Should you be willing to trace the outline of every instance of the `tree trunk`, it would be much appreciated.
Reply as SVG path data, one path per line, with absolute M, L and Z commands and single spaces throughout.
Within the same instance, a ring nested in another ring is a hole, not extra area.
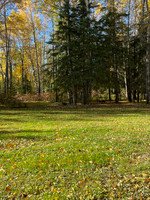
M 111 103 L 111 90 L 109 86 L 109 100 Z
M 131 102 L 132 102 L 132 97 L 131 82 L 131 76 L 130 61 L 130 16 L 131 4 L 131 0 L 129 0 L 129 4 L 128 19 L 128 43 L 127 50 L 128 48 L 127 57 L 127 64 L 126 68 L 127 82 L 127 87 L 128 101 Z
M 10 93 L 14 92 L 12 91 L 13 85 L 12 77 L 13 79 L 12 74 L 12 64 L 11 57 L 9 61 L 9 65 L 10 73 L 9 71 L 10 77 L 9 85 L 10 91 Z
M 138 90 L 137 95 L 137 102 L 138 104 L 140 99 L 139 96 L 140 98 L 139 94 L 140 94 Z
M 73 96 L 72 91 L 69 91 L 69 104 L 72 104 L 73 102 Z
M 40 68 L 39 64 L 38 51 L 37 41 L 36 34 L 36 30 L 32 14 L 31 12 L 31 16 L 32 28 L 33 36 L 35 51 L 36 62 L 37 68 L 37 73 L 38 87 L 38 94 L 40 98 L 41 91 L 41 87 L 40 72 Z
M 31 49 L 30 40 L 29 42 L 29 48 L 27 53 L 29 57 L 31 64 L 33 72 L 34 79 L 36 88 L 36 92 L 38 92 L 38 82 L 35 69 L 34 62 L 32 58 Z
M 35 27 L 33 30 L 34 42 L 35 48 L 36 62 L 37 66 L 37 70 L 38 84 L 38 95 L 42 94 L 41 93 L 41 86 L 40 73 L 40 68 L 38 58 L 38 53 L 37 44 L 35 32 Z
M 150 82 L 150 12 L 149 8 L 148 1 L 146 0 L 147 11 L 148 15 L 148 19 L 147 34 L 147 42 L 146 57 L 146 100 L 147 104 L 149 103 L 150 93 L 150 84 L 149 86 Z
M 6 9 L 4 6 L 4 16 L 5 30 L 5 46 L 6 44 L 5 49 L 6 49 L 5 52 L 6 61 L 5 76 L 5 94 L 8 95 L 9 85 L 9 69 L 8 71 L 9 67 L 9 51 L 8 38 L 9 40 L 8 35 L 7 22 Z
M 24 87 L 24 60 L 22 56 L 21 61 L 21 72 L 22 78 L 21 76 L 22 82 L 22 93 L 25 94 Z

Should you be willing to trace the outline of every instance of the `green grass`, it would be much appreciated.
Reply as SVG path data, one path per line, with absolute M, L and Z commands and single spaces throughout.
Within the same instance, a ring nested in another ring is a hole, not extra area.
M 58 108 L 10 109 L 0 109 L 0 199 L 40 199 L 44 200 L 53 199 L 71 199 L 92 199 L 96 200 L 101 199 L 150 199 L 150 138 L 150 107 L 133 105 L 119 105 L 114 107 L 107 105 L 101 105 L 100 107 L 94 108 L 67 108 L 69 107 Z

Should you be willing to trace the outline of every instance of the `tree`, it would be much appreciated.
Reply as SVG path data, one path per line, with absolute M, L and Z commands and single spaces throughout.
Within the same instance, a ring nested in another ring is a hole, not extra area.
M 145 3 L 146 3 L 147 15 L 147 41 L 146 56 L 146 97 L 147 103 L 148 105 L 149 101 L 150 96 L 149 98 L 150 92 L 150 8 L 148 2 L 148 0 L 146 0 Z
M 69 94 L 69 102 L 75 104 L 79 100 L 86 104 L 90 102 L 91 91 L 93 76 L 93 70 L 94 68 L 93 63 L 94 57 L 92 60 L 91 54 L 94 43 L 93 44 L 93 39 L 96 34 L 94 31 L 94 26 L 95 20 L 90 18 L 91 9 L 89 4 L 87 10 L 87 5 L 85 1 L 81 1 L 75 5 L 77 6 L 72 6 L 70 0 L 64 1 L 63 5 L 59 14 L 60 18 L 59 24 L 55 34 L 55 41 L 51 41 L 48 43 L 55 45 L 55 53 L 53 48 L 51 51 L 51 55 L 55 57 L 55 61 L 57 68 L 57 72 L 55 81 L 57 86 L 58 87 L 65 92 Z
M 107 12 L 103 16 L 100 20 L 103 31 L 102 30 L 103 36 L 102 43 L 104 47 L 105 51 L 105 55 L 104 55 L 106 59 L 104 62 L 107 69 L 107 85 L 110 88 L 114 89 L 115 95 L 115 101 L 117 102 L 119 101 L 119 97 L 120 89 L 122 85 L 123 73 L 123 55 L 125 51 L 125 49 L 123 46 L 123 40 L 125 39 L 123 35 L 122 34 L 122 30 L 126 31 L 125 30 L 125 25 L 122 20 L 122 17 L 125 17 L 126 15 L 122 13 L 117 12 L 114 1 L 112 3 L 108 2 Z M 111 99 L 111 97 L 108 98 Z
M 1 36 L 0 34 L 1 39 L 3 42 L 3 49 L 5 52 L 5 74 L 2 68 L 2 72 L 4 77 L 5 75 L 4 87 L 4 91 L 6 95 L 9 95 L 10 91 L 11 93 L 12 85 L 12 62 L 10 54 L 11 50 L 11 24 L 9 22 L 9 13 L 11 9 L 15 8 L 15 5 L 18 3 L 20 3 L 20 0 L 15 0 L 11 1 L 7 0 L 2 0 L 0 6 L 1 15 L 0 16 L 2 20 L 1 26 L 2 24 L 1 31 Z

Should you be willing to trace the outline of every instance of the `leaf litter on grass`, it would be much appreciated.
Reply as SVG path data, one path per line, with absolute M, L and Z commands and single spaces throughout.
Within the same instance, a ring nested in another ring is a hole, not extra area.
M 146 115 L 142 112 L 133 109 L 128 112 L 125 108 L 118 109 L 106 108 L 98 108 L 83 110 L 81 109 L 77 111 L 71 110 L 64 111 L 60 110 L 41 111 L 39 120 L 39 111 L 23 110 L 19 116 L 16 115 L 13 125 L 15 132 L 11 133 L 12 127 L 11 123 L 13 119 L 11 114 L 11 119 L 3 129 L 7 134 L 1 134 L 1 153 L 0 176 L 2 180 L 0 184 L 1 190 L 1 198 L 15 199 L 96 199 L 148 199 L 150 187 L 149 164 L 149 152 L 150 147 L 149 142 L 149 111 L 148 109 Z M 5 112 L 2 119 L 5 118 Z

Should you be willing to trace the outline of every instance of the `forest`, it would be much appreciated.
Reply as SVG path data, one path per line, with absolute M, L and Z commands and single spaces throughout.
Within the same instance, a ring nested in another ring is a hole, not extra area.
M 85 104 L 89 104 L 94 98 L 94 92 L 99 96 L 104 93 L 107 101 L 113 100 L 117 103 L 121 100 L 125 100 L 137 102 L 144 100 L 149 104 L 150 84 L 150 2 L 147 0 L 90 0 L 81 0 L 77 1 L 71 0 L 1 0 L 0 5 L 0 91 L 1 99 L 11 96 L 29 94 L 38 94 L 39 98 L 42 93 L 55 93 L 55 101 L 63 101 L 72 104 L 80 103 Z

